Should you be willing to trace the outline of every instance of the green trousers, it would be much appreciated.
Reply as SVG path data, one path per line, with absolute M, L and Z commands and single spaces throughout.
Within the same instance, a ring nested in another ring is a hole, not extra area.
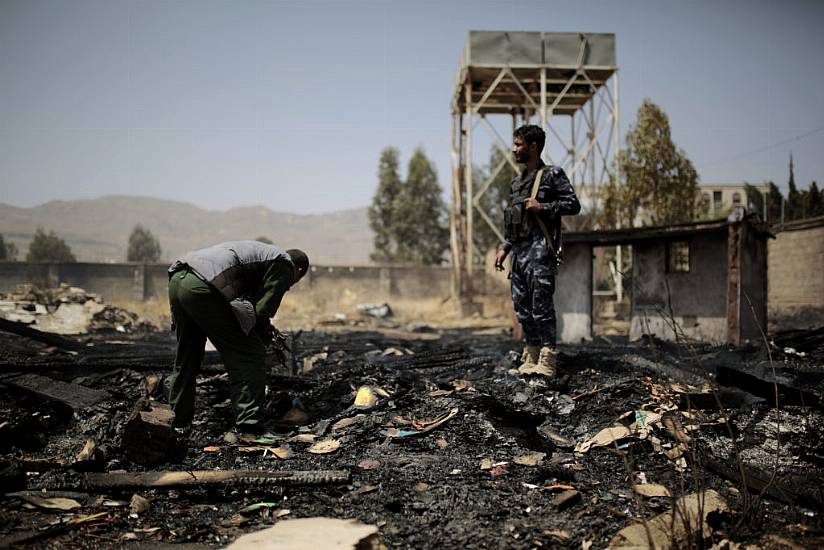
M 207 337 L 220 353 L 228 373 L 231 399 L 234 407 L 235 423 L 240 431 L 259 431 L 263 420 L 265 389 L 265 347 L 257 333 L 244 334 L 226 299 L 217 291 L 187 269 L 173 274 L 169 284 L 169 300 L 176 328 L 178 347 L 171 379 L 169 401 L 176 415 L 175 426 L 186 426 L 193 420 L 196 378 L 201 366 Z

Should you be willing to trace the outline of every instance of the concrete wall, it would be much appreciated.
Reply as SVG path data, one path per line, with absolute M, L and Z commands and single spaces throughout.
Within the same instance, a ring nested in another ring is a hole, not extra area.
M 771 325 L 778 329 L 809 328 L 824 325 L 824 219 L 820 219 L 820 223 L 809 222 L 788 224 L 776 233 L 776 238 L 768 242 L 768 268 L 769 272 L 768 295 L 768 315 Z
M 104 300 L 141 300 L 154 298 L 165 299 L 168 281 L 165 264 L 127 264 L 71 263 L 58 264 L 17 262 L 0 262 L 0 292 L 12 292 L 18 284 L 30 282 L 48 286 L 55 286 L 62 282 L 81 287 L 90 292 L 100 294 Z M 444 298 L 450 295 L 450 269 L 446 267 L 393 266 L 389 267 L 339 267 L 313 266 L 310 272 L 291 292 L 296 293 L 319 293 L 333 298 L 343 292 L 348 292 L 355 299 L 361 297 L 370 301 L 388 301 L 393 298 Z
M 666 241 L 639 241 L 633 245 L 633 306 L 631 316 L 630 339 L 638 339 L 644 334 L 652 334 L 665 339 L 675 339 L 670 314 L 688 337 L 711 342 L 724 342 L 727 338 L 726 302 L 727 284 L 727 228 L 722 231 L 689 236 L 685 238 L 690 244 L 690 271 L 686 273 L 667 273 L 666 258 Z
M 142 300 L 158 296 L 165 296 L 167 282 L 165 271 L 167 266 L 163 265 L 84 263 L 40 263 L 18 262 L 0 262 L 0 292 L 12 292 L 18 284 L 30 282 L 42 286 L 53 287 L 61 283 L 67 283 L 73 286 L 77 286 L 102 296 L 104 300 Z M 164 281 L 161 286 L 159 280 Z
M 564 262 L 559 271 L 556 281 L 555 303 L 556 315 L 558 322 L 557 330 L 558 340 L 564 343 L 574 343 L 590 339 L 592 335 L 592 246 L 587 243 L 567 243 L 564 248 Z

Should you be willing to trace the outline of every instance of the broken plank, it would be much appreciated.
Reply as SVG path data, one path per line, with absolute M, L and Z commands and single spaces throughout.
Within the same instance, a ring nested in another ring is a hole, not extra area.
M 234 470 L 220 471 L 204 470 L 200 471 L 160 471 L 113 473 L 89 473 L 85 475 L 84 486 L 89 489 L 130 488 L 173 488 L 185 486 L 196 486 L 224 484 L 270 486 L 323 485 L 349 482 L 349 472 L 342 470 L 288 471 Z
M 773 478 L 772 474 L 751 466 L 743 465 L 747 489 L 756 494 L 763 494 L 773 499 L 786 504 L 806 506 L 820 510 L 824 509 L 824 484 L 811 475 L 795 477 L 787 476 L 777 476 Z M 707 469 L 723 477 L 740 484 L 742 480 L 739 466 L 732 467 L 713 459 L 706 459 L 702 462 Z
M 107 391 L 97 390 L 76 384 L 68 383 L 35 374 L 6 375 L 0 378 L 0 383 L 10 387 L 28 392 L 40 398 L 58 402 L 74 410 L 79 410 L 89 407 L 106 400 L 110 397 Z
M 19 322 L 10 321 L 0 317 L 0 330 L 6 331 L 66 350 L 73 351 L 78 351 L 86 347 L 80 342 L 54 334 L 41 331 Z
M 101 512 L 96 514 L 85 516 L 76 516 L 60 523 L 42 528 L 35 529 L 0 540 L 0 548 L 5 548 L 13 546 L 28 544 L 35 541 L 58 536 L 63 534 L 75 528 L 97 521 L 103 521 L 108 516 L 108 512 Z
M 794 377 L 781 372 L 777 367 L 773 373 L 773 368 L 767 365 L 749 365 L 744 367 L 725 365 L 717 367 L 717 381 L 723 385 L 736 387 L 767 400 L 770 406 L 775 406 L 776 392 L 777 392 L 780 405 L 795 405 L 822 408 L 821 399 L 815 394 L 801 387 Z
M 743 391 L 736 388 L 719 388 L 714 392 L 690 391 L 684 392 L 678 391 L 679 401 L 679 408 L 682 410 L 699 409 L 706 410 L 719 410 L 719 403 L 722 408 L 732 409 L 752 406 L 765 401 L 764 399 L 748 392 Z

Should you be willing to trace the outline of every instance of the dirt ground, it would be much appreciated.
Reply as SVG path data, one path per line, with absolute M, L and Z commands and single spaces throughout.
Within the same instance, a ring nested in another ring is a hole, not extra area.
M 784 346 L 735 348 L 598 338 L 593 343 L 561 347 L 561 375 L 555 380 L 523 376 L 514 371 L 518 348 L 503 320 L 430 326 L 405 319 L 344 321 L 332 318 L 310 330 L 292 332 L 295 356 L 270 367 L 267 386 L 268 432 L 263 439 L 226 442 L 223 435 L 232 427 L 228 380 L 217 352 L 207 352 L 197 390 L 198 411 L 193 427 L 176 434 L 176 443 L 163 463 L 150 467 L 135 463 L 124 438 L 124 425 L 142 396 L 161 404 L 175 345 L 168 331 L 84 336 L 85 347 L 74 355 L 0 331 L 0 483 L 6 496 L 0 500 L 0 547 L 18 544 L 33 548 L 220 547 L 249 532 L 301 517 L 355 518 L 377 527 L 386 548 L 606 548 L 621 529 L 670 510 L 678 497 L 715 490 L 726 500 L 726 510 L 714 512 L 688 536 L 668 535 L 673 548 L 802 548 L 824 548 L 824 413 L 824 367 L 820 347 L 808 351 Z M 100 488 L 89 484 L 89 473 L 148 470 L 315 472 L 290 485 L 235 480 L 215 485 L 198 484 L 169 488 Z M 24 373 L 105 392 L 105 399 L 89 407 L 74 407 L 3 381 Z M 69 498 L 78 506 L 60 511 L 45 497 Z M 77 455 L 91 439 L 97 449 L 81 461 Z M 135 493 L 148 501 L 148 507 L 130 507 Z M 327 471 L 341 471 L 346 478 L 323 477 Z M 599 447 L 603 435 L 623 434 Z

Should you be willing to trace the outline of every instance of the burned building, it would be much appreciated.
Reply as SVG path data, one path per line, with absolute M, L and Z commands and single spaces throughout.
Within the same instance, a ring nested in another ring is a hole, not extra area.
M 668 226 L 571 233 L 565 239 L 565 264 L 559 274 L 556 296 L 560 340 L 568 343 L 591 339 L 593 332 L 593 252 L 598 247 L 630 246 L 632 253 L 632 272 L 623 274 L 629 302 L 629 337 L 632 341 L 648 333 L 664 339 L 685 338 L 717 343 L 726 342 L 737 344 L 760 337 L 762 329 L 766 330 L 767 296 L 767 240 L 771 235 L 755 215 L 743 215 L 743 209 L 738 209 L 727 219 Z

